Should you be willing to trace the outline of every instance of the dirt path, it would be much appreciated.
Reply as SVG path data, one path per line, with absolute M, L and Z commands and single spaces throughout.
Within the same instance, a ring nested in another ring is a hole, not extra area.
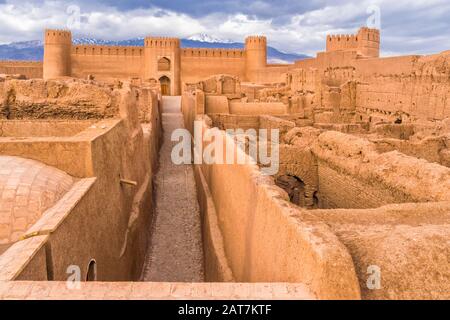
M 201 232 L 200 214 L 196 191 L 193 169 L 191 165 L 174 165 L 171 160 L 172 147 L 175 143 L 171 142 L 171 135 L 174 129 L 184 128 L 182 115 L 180 111 L 180 97 L 163 97 L 163 113 L 162 117 L 164 133 L 162 146 L 159 157 L 159 170 L 155 178 L 156 200 L 155 219 L 152 224 L 151 238 L 142 278 L 143 281 L 168 282 L 204 282 L 203 261 L 203 254 Z

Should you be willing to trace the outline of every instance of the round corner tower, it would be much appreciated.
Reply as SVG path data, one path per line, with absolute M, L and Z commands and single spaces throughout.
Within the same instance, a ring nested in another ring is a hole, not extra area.
M 43 73 L 44 79 L 49 79 L 67 76 L 71 76 L 71 57 L 72 35 L 70 31 L 62 30 L 48 30 L 45 31 L 44 52 L 44 62 Z
M 257 71 L 266 68 L 267 64 L 267 41 L 266 37 L 262 36 L 250 36 L 246 38 L 245 43 L 246 67 L 246 75 L 247 81 L 256 82 L 258 81 L 257 76 Z

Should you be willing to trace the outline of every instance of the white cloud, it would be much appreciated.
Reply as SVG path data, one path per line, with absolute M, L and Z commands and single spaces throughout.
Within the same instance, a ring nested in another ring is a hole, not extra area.
M 229 39 L 242 42 L 246 35 L 261 34 L 266 35 L 271 45 L 283 51 L 303 53 L 313 55 L 316 51 L 324 50 L 326 33 L 354 33 L 358 27 L 364 25 L 368 17 L 366 10 L 371 5 L 376 4 L 381 8 L 382 36 L 382 49 L 387 54 L 424 53 L 438 52 L 450 48 L 449 27 L 450 2 L 446 0 L 413 1 L 401 0 L 392 1 L 388 0 L 338 0 L 315 10 L 296 13 L 275 20 L 254 15 L 245 15 L 239 12 L 226 14 L 220 12 L 202 16 L 196 20 L 185 13 L 155 8 L 120 10 L 113 7 L 96 3 L 81 6 L 81 22 L 79 30 L 73 30 L 76 37 L 93 37 L 110 40 L 126 39 L 151 35 L 187 37 L 198 34 L 207 34 L 215 38 Z M 69 4 L 58 0 L 32 1 L 10 0 L 0 5 L 0 43 L 27 40 L 41 39 L 45 28 L 65 28 L 70 17 L 66 12 Z M 243 5 L 248 2 L 248 8 L 254 8 L 255 12 L 268 10 L 268 3 L 261 1 L 246 2 L 242 0 Z
M 148 35 L 173 36 L 184 37 L 205 32 L 205 28 L 196 20 L 184 14 L 158 9 L 139 9 L 121 12 L 114 8 L 103 7 L 99 10 L 85 12 L 81 9 L 81 21 L 79 29 L 72 30 L 75 36 L 86 36 L 104 38 L 110 40 L 126 39 L 136 37 L 142 37 Z M 67 28 L 69 22 L 73 21 L 73 12 L 67 12 L 68 5 L 59 2 L 47 1 L 37 7 L 31 3 L 14 1 L 6 4 L 0 4 L 0 42 L 3 43 L 42 38 L 44 28 L 58 28 L 63 29 Z

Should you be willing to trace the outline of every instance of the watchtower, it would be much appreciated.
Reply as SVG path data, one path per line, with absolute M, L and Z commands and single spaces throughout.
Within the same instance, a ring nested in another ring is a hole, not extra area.
M 245 49 L 246 71 L 246 81 L 257 82 L 257 71 L 266 68 L 267 64 L 267 41 L 266 37 L 262 36 L 248 36 L 245 41 Z
M 369 57 L 374 58 L 379 57 L 380 47 L 380 33 L 378 29 L 371 29 L 366 27 L 362 27 L 356 35 L 327 35 L 326 52 L 343 51 L 356 51 L 360 55 L 364 57 Z
M 44 64 L 43 75 L 44 79 L 49 79 L 67 76 L 71 76 L 71 58 L 72 36 L 71 31 L 61 30 L 54 30 L 48 29 L 45 31 L 44 50 Z
M 362 27 L 358 32 L 358 51 L 362 56 L 369 57 L 373 57 L 377 58 L 380 54 L 380 31 L 377 29 L 371 29 L 366 27 Z

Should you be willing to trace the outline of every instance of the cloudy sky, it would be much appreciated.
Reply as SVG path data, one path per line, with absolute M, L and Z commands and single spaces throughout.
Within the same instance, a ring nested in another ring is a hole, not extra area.
M 298 0 L 140 0 L 123 1 L 103 0 L 75 0 L 71 1 L 49 0 L 0 0 L 0 43 L 41 39 L 44 28 L 71 28 L 75 37 L 88 37 L 112 40 L 126 39 L 150 35 L 188 37 L 200 34 L 206 34 L 215 38 L 242 42 L 245 35 L 262 34 L 268 36 L 269 44 L 283 51 L 311 54 L 324 49 L 326 33 L 353 33 L 362 25 L 380 25 L 382 34 L 382 55 L 391 55 L 411 53 L 426 54 L 450 49 L 450 0 L 312 0 L 308 1 Z

